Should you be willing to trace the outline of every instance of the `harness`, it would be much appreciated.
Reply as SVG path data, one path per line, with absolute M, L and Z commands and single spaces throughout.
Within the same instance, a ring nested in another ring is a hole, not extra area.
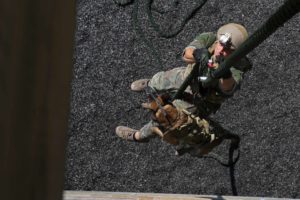
M 179 109 L 174 106 L 171 100 L 171 95 L 167 92 L 160 94 L 152 87 L 147 87 L 145 90 L 148 98 L 148 102 L 142 104 L 144 108 L 149 109 L 152 113 L 152 120 L 156 121 L 159 125 L 159 128 L 154 129 L 155 133 L 160 136 L 163 141 L 176 146 L 177 154 L 182 155 L 185 153 L 189 153 L 193 156 L 204 158 L 211 158 L 216 160 L 224 166 L 230 166 L 237 162 L 239 156 L 237 156 L 229 162 L 224 161 L 219 155 L 211 153 L 210 152 L 213 148 L 220 144 L 223 140 L 227 139 L 231 140 L 232 146 L 238 147 L 239 137 L 230 133 L 223 134 L 225 129 L 212 127 L 210 123 L 214 124 L 211 119 L 209 121 L 193 114 L 186 109 Z M 222 130 L 223 133 L 218 132 L 215 130 Z

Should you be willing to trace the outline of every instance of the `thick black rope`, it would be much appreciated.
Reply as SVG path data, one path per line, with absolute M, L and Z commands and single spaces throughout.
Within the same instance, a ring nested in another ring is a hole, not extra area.
M 287 0 L 262 26 L 258 29 L 236 50 L 223 62 L 217 70 L 215 70 L 213 74 L 214 78 L 220 78 L 227 68 L 230 68 L 236 62 L 240 59 L 245 56 L 260 44 L 280 27 L 283 26 L 284 23 L 290 19 L 300 11 L 300 1 L 298 0 Z
M 199 66 L 202 64 L 200 63 L 196 63 L 193 67 L 192 71 L 189 74 L 185 79 L 183 83 L 182 83 L 180 87 L 177 91 L 176 93 L 172 98 L 172 100 L 179 99 L 181 99 L 185 90 L 190 84 L 193 79 L 198 76 L 198 72 Z

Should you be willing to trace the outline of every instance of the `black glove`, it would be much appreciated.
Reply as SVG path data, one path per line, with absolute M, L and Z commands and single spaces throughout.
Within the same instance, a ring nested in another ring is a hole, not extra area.
M 227 69 L 224 69 L 223 73 L 220 78 L 227 79 L 232 77 L 232 74 L 230 68 L 225 68 Z
M 211 56 L 207 49 L 205 48 L 201 48 L 199 49 L 195 49 L 193 52 L 193 56 L 196 62 L 197 63 L 206 64 L 207 66 L 208 61 Z
M 217 87 L 216 86 L 220 78 L 227 79 L 233 76 L 232 75 L 230 68 L 226 68 L 226 70 L 225 68 L 222 74 L 219 78 L 216 78 L 215 73 L 215 71 L 213 70 L 211 70 L 207 73 L 206 78 L 207 76 L 206 80 L 200 81 L 202 82 L 202 86 L 205 88 L 213 87 Z
M 206 79 L 201 81 L 203 83 L 201 83 L 203 88 L 214 88 L 212 87 L 216 86 L 216 82 L 218 82 L 218 79 L 217 79 L 213 77 L 213 72 L 211 71 L 209 71 L 206 76 Z
M 211 56 L 207 49 L 206 48 L 203 48 L 199 49 L 195 49 L 193 53 L 194 58 L 197 64 L 199 64 L 198 75 L 202 76 L 202 75 L 206 73 L 208 69 L 208 60 L 209 60 Z
M 230 68 L 226 68 L 222 70 L 222 75 L 217 78 L 220 78 L 227 79 L 233 76 L 232 75 Z M 225 57 L 221 55 L 220 56 L 216 56 L 216 63 L 217 61 L 220 65 L 225 61 Z M 216 77 L 215 73 L 214 72 L 212 76 L 215 77 Z

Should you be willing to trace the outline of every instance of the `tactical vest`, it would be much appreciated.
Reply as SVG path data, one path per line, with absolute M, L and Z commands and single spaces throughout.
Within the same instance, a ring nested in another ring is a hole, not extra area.
M 157 98 L 148 103 L 144 103 L 142 104 L 144 108 L 150 109 L 153 113 L 152 119 L 160 124 L 159 130 L 157 127 L 153 130 L 156 134 L 160 136 L 162 140 L 166 142 L 171 144 L 176 145 L 181 149 L 186 149 L 190 148 L 197 149 L 201 149 L 200 154 L 206 154 L 212 149 L 214 145 L 219 144 L 219 139 L 216 134 L 212 133 L 209 127 L 209 123 L 206 120 L 194 115 L 190 112 L 184 109 L 179 109 L 170 103 L 166 103 L 166 96 L 158 96 Z

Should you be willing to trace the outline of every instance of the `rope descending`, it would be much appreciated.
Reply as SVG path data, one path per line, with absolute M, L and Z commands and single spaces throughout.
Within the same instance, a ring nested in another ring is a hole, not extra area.
M 146 8 L 146 12 L 150 22 L 152 28 L 157 32 L 160 37 L 167 38 L 172 38 L 179 34 L 184 28 L 184 27 L 188 22 L 205 4 L 208 0 L 200 0 L 192 9 L 192 10 L 185 15 L 179 24 L 180 24 L 178 28 L 170 30 L 172 28 L 168 28 L 168 30 L 162 30 L 159 26 L 155 21 L 153 14 L 153 12 L 155 12 L 160 14 L 164 14 L 175 11 L 174 12 L 178 11 L 181 6 L 179 0 L 174 0 L 173 5 L 174 9 L 166 11 L 162 11 L 157 9 L 158 8 L 153 8 L 153 0 L 147 0 L 145 4 Z M 115 4 L 119 6 L 123 6 L 123 7 L 131 4 L 134 3 L 133 13 L 132 16 L 133 20 L 134 28 L 137 34 L 140 38 L 146 45 L 149 49 L 151 53 L 155 58 L 157 60 L 158 64 L 162 66 L 162 60 L 160 56 L 157 52 L 156 49 L 152 43 L 146 37 L 143 31 L 142 30 L 141 24 L 138 17 L 139 11 L 139 6 L 140 2 L 139 0 L 133 1 L 135 0 L 113 0 Z

